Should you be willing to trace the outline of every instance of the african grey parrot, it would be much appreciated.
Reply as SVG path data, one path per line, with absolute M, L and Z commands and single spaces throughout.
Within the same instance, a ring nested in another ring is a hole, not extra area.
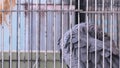
M 68 68 L 70 68 L 70 65 L 71 67 L 72 68 L 78 68 L 78 61 L 79 61 L 79 68 L 87 68 L 86 66 L 87 62 L 87 42 L 88 44 L 88 68 L 96 68 L 95 67 L 95 25 L 90 23 L 88 25 L 88 43 L 87 40 L 87 23 L 82 23 L 75 25 L 72 29 L 68 31 L 64 34 L 63 38 L 60 38 L 58 41 L 58 47 L 60 51 L 60 58 L 64 57 L 63 58 L 63 62 L 64 61 Z M 112 51 L 111 53 L 110 46 L 110 36 L 106 33 L 104 31 L 104 57 L 103 54 L 103 32 L 101 27 L 97 26 L 97 30 L 96 31 L 97 33 L 96 38 L 97 36 L 96 41 L 97 42 L 96 49 L 97 55 L 96 60 L 97 68 L 102 68 L 103 66 L 103 56 L 104 58 L 104 68 L 110 68 L 110 59 L 112 53 L 112 68 L 119 68 L 119 52 L 117 46 L 115 46 L 115 44 L 113 40 L 112 41 Z M 80 34 L 78 34 L 78 26 L 79 26 L 79 32 Z M 78 45 L 78 40 L 80 43 L 79 48 Z M 79 55 L 78 53 L 78 47 L 79 49 Z M 70 54 L 71 56 L 71 60 L 70 59 Z M 79 60 L 78 60 L 78 56 L 79 56 Z M 71 62 L 71 65 L 70 64 L 70 60 Z M 78 36 L 78 35 L 79 35 L 79 39 Z M 71 51 L 70 49 L 71 46 Z

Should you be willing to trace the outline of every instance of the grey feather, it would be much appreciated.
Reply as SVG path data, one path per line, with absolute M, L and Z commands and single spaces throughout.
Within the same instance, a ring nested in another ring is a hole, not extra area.
M 97 68 L 101 68 L 103 65 L 103 57 L 106 59 L 104 59 L 105 65 L 104 63 L 105 67 L 105 68 L 109 68 L 110 66 L 110 55 L 111 57 L 110 52 L 110 36 L 106 33 L 104 33 L 105 44 L 104 45 L 105 55 L 103 56 L 103 34 L 102 30 L 98 25 L 97 28 L 97 39 L 95 39 L 95 26 L 93 24 L 89 23 L 88 26 L 89 30 L 88 28 L 88 43 L 87 40 L 87 28 L 86 30 L 87 24 L 85 23 L 80 23 L 82 24 L 78 24 L 73 27 L 71 33 L 70 30 L 65 33 L 63 37 L 64 38 L 61 38 L 58 42 L 58 46 L 60 50 L 63 50 L 63 53 L 62 51 L 60 52 L 62 56 L 64 61 L 69 68 L 70 66 L 70 51 L 72 51 L 71 58 L 71 63 L 72 63 L 71 67 L 74 68 L 78 68 L 78 61 L 80 62 L 79 64 L 80 68 L 86 68 L 87 58 L 87 42 L 88 44 L 88 51 L 89 55 L 88 58 L 89 64 L 89 68 L 94 68 L 95 66 L 95 40 L 97 43 L 96 47 L 97 55 Z M 116 47 L 114 42 L 113 40 L 113 45 L 111 46 L 113 50 L 112 51 L 112 62 L 113 60 L 112 68 L 118 68 L 119 66 L 119 52 L 117 48 L 117 45 Z M 78 46 L 78 41 L 80 41 L 80 43 L 79 48 Z M 78 53 L 78 47 L 79 49 L 80 51 L 79 50 L 79 55 Z M 72 50 L 70 50 L 70 47 L 72 47 Z M 78 60 L 78 56 L 81 58 Z M 78 35 L 81 37 L 79 38 L 78 39 Z M 80 34 L 78 34 L 78 31 L 79 30 L 79 32 Z M 79 28 L 78 30 L 78 25 L 79 27 Z M 72 32 L 72 37 L 71 35 Z M 63 39 L 63 44 L 62 42 Z M 69 44 L 71 43 L 72 45 Z

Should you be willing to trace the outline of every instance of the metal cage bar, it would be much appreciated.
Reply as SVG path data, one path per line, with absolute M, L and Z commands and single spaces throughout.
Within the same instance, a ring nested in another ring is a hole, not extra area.
M 9 38 L 9 61 L 10 59 L 9 64 L 10 66 L 8 67 L 12 68 L 12 51 L 11 53 L 12 49 L 12 12 L 11 11 L 12 9 L 10 5 L 10 13 L 9 20 L 10 18 L 9 24 L 10 25 L 8 25 L 10 30 L 9 33 L 10 33 Z M 10 4 L 12 4 L 12 0 L 10 0 Z
M 80 45 L 81 47 L 80 42 L 79 40 L 78 42 L 78 68 L 80 68 L 80 60 L 79 62 L 80 58 L 80 54 L 79 54 L 81 50 L 80 49 Z M 78 13 L 78 17 L 76 18 L 78 18 L 77 22 L 79 22 L 77 24 L 81 23 L 80 22 L 80 13 Z M 80 31 L 79 33 L 80 29 L 79 28 L 81 27 L 78 26 L 78 41 L 80 37 Z M 77 2 L 78 6 L 78 10 L 80 10 L 80 2 L 82 1 L 78 0 L 78 4 Z
M 54 64 L 54 68 L 56 68 L 56 53 L 55 55 L 56 49 L 56 45 L 55 47 L 56 43 L 55 44 L 56 36 L 56 14 L 57 13 L 53 12 L 54 16 L 54 17 L 53 21 L 54 19 L 53 26 L 53 32 L 54 40 L 53 38 L 54 42 L 53 41 L 54 44 L 53 49 L 54 47 L 53 52 L 54 58 L 53 56 Z M 54 10 L 56 10 L 56 3 L 55 2 L 57 1 L 54 0 Z
M 89 41 L 88 38 L 89 40 L 88 31 L 89 28 L 88 27 L 89 22 L 88 24 L 88 13 L 86 13 L 86 20 L 87 26 L 86 24 L 87 32 L 87 42 Z M 87 60 L 86 68 L 89 68 L 89 65 L 88 58 L 89 60 L 88 56 L 89 52 L 88 54 L 89 46 L 88 48 L 89 43 L 87 43 L 87 57 L 86 62 Z M 88 11 L 88 0 L 86 0 L 86 11 Z
M 61 15 L 62 19 L 61 17 L 62 26 L 61 24 L 62 30 L 61 28 L 62 33 L 61 31 L 62 35 L 61 34 L 62 38 L 62 45 L 63 47 L 64 38 L 63 40 L 64 36 L 63 34 L 63 30 L 64 26 L 63 28 L 64 23 L 63 20 L 64 20 L 63 15 L 65 13 L 61 12 Z M 62 46 L 62 55 L 61 64 L 61 68 L 63 68 L 63 54 L 64 50 Z M 62 7 L 64 7 L 64 3 L 63 0 L 61 0 L 61 10 L 65 9 Z
M 104 14 L 102 14 L 102 26 L 103 30 L 102 28 L 103 32 L 103 60 L 102 58 L 103 62 L 103 68 L 105 68 L 105 57 L 104 59 L 105 53 L 105 46 L 104 48 L 105 43 L 104 32 L 105 28 L 103 27 L 105 27 L 104 22 L 105 22 L 104 17 L 105 19 Z M 102 0 L 102 10 L 103 12 L 105 7 L 104 6 L 104 2 L 106 1 Z
M 72 68 L 72 22 L 71 19 L 72 21 L 71 15 L 72 17 L 72 13 L 70 11 L 69 13 L 69 22 L 70 34 L 70 68 Z M 70 0 L 69 10 L 71 10 L 72 2 L 72 0 Z
M 82 14 L 85 14 L 85 22 L 83 22 L 87 24 L 85 25 L 86 37 L 86 52 L 85 67 L 88 68 L 91 66 L 89 61 L 90 59 L 90 45 L 91 36 L 89 30 L 89 25 L 90 23 L 94 24 L 95 29 L 94 32 L 94 46 L 95 44 L 94 53 L 94 57 L 95 66 L 93 67 L 97 68 L 98 66 L 97 61 L 98 63 L 98 50 L 97 52 L 98 46 L 98 33 L 96 32 L 99 32 L 97 28 L 98 28 L 99 24 L 101 29 L 102 28 L 102 57 L 101 62 L 102 60 L 102 68 L 106 68 L 106 58 L 105 60 L 106 52 L 105 48 L 106 43 L 106 39 L 105 37 L 107 33 L 110 37 L 110 42 L 109 40 L 110 48 L 110 61 L 110 68 L 113 68 L 113 62 L 114 64 L 113 57 L 114 59 L 113 51 L 114 51 L 112 46 L 117 44 L 120 51 L 119 40 L 119 26 L 120 28 L 119 21 L 119 13 L 120 15 L 119 8 L 119 2 L 116 0 L 85 0 L 85 4 L 81 4 L 81 0 L 68 0 L 70 1 L 64 0 L 34 0 L 25 0 L 25 4 L 22 0 L 17 0 L 16 8 L 14 9 L 13 10 L 11 5 L 9 10 L 4 10 L 4 0 L 2 0 L 2 10 L 0 10 L 0 13 L 2 13 L 2 22 L 4 19 L 5 13 L 9 12 L 10 13 L 8 18 L 5 18 L 9 21 L 5 21 L 5 23 L 0 24 L 0 52 L 1 56 L 0 61 L 0 67 L 3 68 L 9 66 L 9 68 L 15 68 L 13 67 L 20 68 L 22 67 L 27 68 L 49 68 L 49 64 L 53 68 L 63 68 L 67 67 L 64 65 L 66 65 L 71 68 L 72 68 L 73 62 L 73 40 L 74 34 L 73 27 L 76 23 L 77 21 L 77 24 L 81 24 L 81 20 Z M 78 53 L 76 67 L 79 68 L 82 66 L 81 60 L 82 58 L 80 53 L 82 52 L 81 46 L 81 35 L 82 33 L 80 32 L 82 27 L 81 26 L 77 26 L 77 48 L 78 46 L 77 53 Z M 70 50 L 69 57 L 68 56 L 70 63 L 66 64 L 64 51 L 65 52 L 67 53 L 65 47 L 66 38 L 65 34 L 67 30 L 70 31 L 69 36 L 69 41 L 68 39 L 70 47 L 69 50 Z M 57 49 L 57 42 L 58 38 L 61 38 L 60 43 L 61 41 L 61 46 L 60 48 L 63 56 L 59 56 L 59 53 Z M 9 3 L 12 4 L 14 0 L 9 0 Z M 16 25 L 12 22 L 14 21 L 15 22 L 16 20 Z M 77 5 L 77 9 L 75 8 L 76 3 Z M 77 14 L 75 13 L 79 14 L 77 16 L 73 16 Z M 14 34 L 16 37 L 16 39 L 14 39 Z M 84 10 L 80 7 L 83 6 Z M 7 39 L 9 41 L 6 43 Z M 9 25 L 7 26 L 7 22 Z M 119 59 L 119 63 L 120 65 L 120 61 Z M 16 63 L 14 66 L 14 62 Z M 6 57 L 7 55 L 8 59 Z M 61 59 L 58 58 L 61 57 Z M 7 29 L 6 26 L 8 27 Z M 7 64 L 8 61 L 8 66 Z
M 95 68 L 97 68 L 97 41 L 96 43 L 97 37 L 97 14 L 95 14 Z M 95 0 L 95 11 L 97 11 L 97 0 Z
M 20 20 L 21 13 L 19 12 L 17 12 L 17 23 L 18 21 L 17 28 L 17 61 L 18 59 L 17 64 L 17 68 L 20 68 L 20 44 L 21 46 L 20 41 L 21 43 L 20 38 L 20 30 L 21 32 L 20 27 L 21 29 L 20 24 L 21 21 Z M 18 6 L 17 5 L 17 10 L 20 10 L 22 8 L 20 6 L 21 0 L 17 0 Z
M 47 43 L 46 45 L 47 41 L 47 12 L 45 12 L 45 68 L 47 68 Z M 46 0 L 45 4 L 45 8 L 47 11 L 47 0 Z
M 38 68 L 38 48 L 39 42 L 39 38 L 38 33 L 39 35 L 38 31 L 39 33 L 39 20 L 37 19 L 38 15 L 36 12 L 36 23 L 37 21 L 36 26 L 36 63 L 35 61 L 36 68 Z M 36 0 L 36 10 L 39 10 L 37 9 L 38 5 L 38 0 Z
M 110 44 L 110 68 L 112 68 L 112 49 L 113 41 L 112 43 L 113 35 L 113 12 L 110 17 L 111 20 L 110 29 L 111 27 L 110 32 L 110 37 L 111 35 Z M 110 10 L 113 11 L 113 0 L 111 0 L 111 3 Z
M 31 40 L 30 28 L 31 23 L 29 23 L 28 26 L 28 32 L 29 30 L 28 35 L 28 40 L 29 38 L 28 42 L 28 46 L 29 44 L 28 49 L 29 49 L 28 52 L 28 61 L 27 59 L 28 63 L 28 68 L 30 68 L 30 47 L 29 46 L 31 45 L 30 38 Z M 28 8 L 30 11 L 30 0 L 28 0 Z M 31 22 L 30 17 L 30 13 L 27 14 L 29 14 L 28 17 L 28 22 Z
M 2 53 L 2 68 L 4 68 L 4 26 L 3 26 L 2 27 L 2 31 L 1 29 L 2 33 L 1 31 L 2 38 L 1 43 L 2 43 L 1 47 Z M 2 2 L 2 10 L 4 7 L 3 8 L 4 5 L 2 0 Z M 4 16 L 3 12 L 2 11 L 2 16 Z M 3 18 L 2 19 L 3 21 Z M 3 25 L 3 22 L 2 24 Z

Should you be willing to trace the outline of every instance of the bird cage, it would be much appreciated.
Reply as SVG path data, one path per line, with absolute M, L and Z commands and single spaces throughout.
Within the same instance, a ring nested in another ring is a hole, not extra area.
M 109 67 L 112 68 L 119 68 L 118 61 L 120 62 L 119 58 L 119 46 L 120 42 L 119 37 L 120 39 L 119 33 L 120 35 L 119 13 L 120 1 L 118 0 L 1 0 L 0 5 L 0 68 L 67 68 L 65 67 L 72 68 L 99 68 L 99 64 L 97 64 L 98 59 L 100 58 L 101 67 L 105 68 Z M 101 44 L 100 49 L 98 45 Z M 105 47 L 104 45 L 111 45 Z M 100 57 L 98 57 L 99 53 L 100 53 Z M 90 63 L 94 61 L 94 64 Z M 81 61 L 86 61 L 82 63 L 81 62 Z M 94 57 L 89 57 L 89 56 L 93 56 Z M 112 48 L 112 44 L 114 44 L 113 46 Z M 102 51 L 102 53 L 98 50 Z M 107 60 L 107 62 L 103 62 Z M 108 66 L 106 67 L 106 65 L 110 65 Z M 108 44 L 106 43 L 109 42 Z M 83 45 L 85 44 L 86 46 Z

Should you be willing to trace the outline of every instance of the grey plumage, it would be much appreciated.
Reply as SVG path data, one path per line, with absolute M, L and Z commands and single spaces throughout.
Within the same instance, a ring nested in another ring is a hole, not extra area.
M 87 25 L 86 23 L 76 24 L 72 29 L 70 33 L 70 30 L 65 33 L 63 37 L 64 38 L 59 39 L 58 43 L 58 47 L 60 51 L 61 58 L 63 57 L 64 62 L 65 62 L 68 67 L 69 68 L 70 66 L 70 50 L 71 52 L 71 68 L 78 68 L 78 62 L 79 61 L 80 63 L 79 64 L 80 67 L 79 68 L 86 68 L 87 58 L 87 42 L 88 44 L 88 63 L 89 61 L 88 67 L 90 68 L 94 68 L 95 66 L 95 27 L 94 25 L 89 23 L 88 26 L 89 30 L 88 28 L 88 43 L 87 40 L 87 28 L 86 30 Z M 105 43 L 104 45 L 105 55 L 103 56 L 103 34 L 102 27 L 101 29 L 98 25 L 97 27 L 97 37 L 96 41 L 97 43 L 96 47 L 97 51 L 97 68 L 102 68 L 103 64 L 103 58 L 104 56 L 104 62 L 105 62 L 104 64 L 105 68 L 109 68 L 110 66 L 110 55 L 111 57 L 110 53 L 112 53 L 112 64 L 112 68 L 119 68 L 119 52 L 117 48 L 117 45 L 116 47 L 114 41 L 112 41 L 112 52 L 110 50 L 110 39 L 111 39 L 109 35 L 106 33 L 104 33 L 104 39 Z M 78 46 L 78 41 L 80 41 L 80 43 L 79 47 Z M 79 32 L 80 34 L 78 34 L 78 29 L 78 25 L 79 27 Z M 78 54 L 80 58 L 79 60 L 78 59 Z M 81 37 L 79 38 L 78 39 L 78 35 Z M 79 48 L 79 54 L 78 53 L 78 48 Z M 71 33 L 72 31 L 72 35 L 71 37 Z M 71 46 L 71 51 L 70 49 Z M 73 45 L 70 45 L 71 44 Z

